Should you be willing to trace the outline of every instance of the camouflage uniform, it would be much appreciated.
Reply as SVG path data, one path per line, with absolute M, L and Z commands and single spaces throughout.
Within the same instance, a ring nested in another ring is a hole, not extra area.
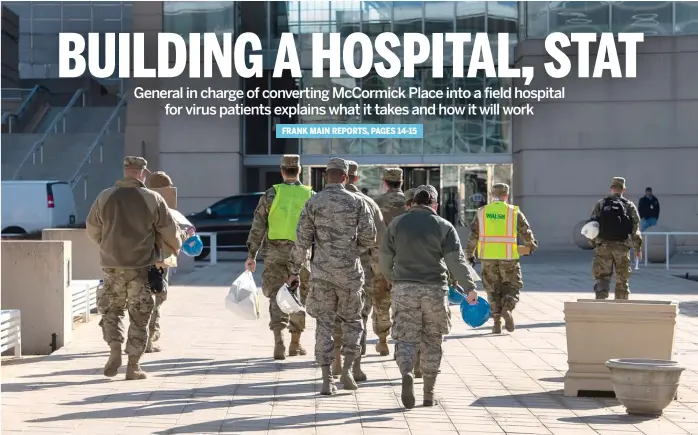
M 380 209 L 373 199 L 363 194 L 356 185 L 348 182 L 345 186 L 346 190 L 355 194 L 365 201 L 367 207 L 373 219 L 376 229 L 376 244 L 370 248 L 361 248 L 360 257 L 365 276 L 363 306 L 362 314 L 363 324 L 363 333 L 361 339 L 361 352 L 363 356 L 366 352 L 367 324 L 368 318 L 372 308 L 372 297 L 373 273 L 370 266 L 372 262 L 378 263 L 378 258 L 379 242 L 385 230 L 385 224 Z M 342 333 L 341 322 L 337 319 L 333 335 L 335 346 L 335 359 L 332 370 L 334 375 L 339 375 L 341 371 L 341 362 L 339 357 L 341 353 Z M 360 368 L 360 359 L 356 359 L 354 375 L 356 380 L 365 380 L 365 376 Z M 348 176 L 356 176 L 358 173 L 358 164 L 352 160 L 348 162 L 349 169 Z
M 374 279 L 373 287 L 372 291 L 373 295 L 373 312 L 372 317 L 374 333 L 378 336 L 379 341 L 376 347 L 376 351 L 383 356 L 390 354 L 387 345 L 387 337 L 390 332 L 391 325 L 390 308 L 391 304 L 390 287 L 389 283 L 379 271 L 379 267 L 377 263 L 373 263 Z M 397 216 L 405 213 L 405 196 L 399 188 L 397 189 L 390 189 L 385 193 L 377 197 L 375 201 L 380 208 L 383 215 L 386 226 L 389 226 L 392 220 Z M 382 180 L 393 182 L 402 182 L 402 169 L 398 168 L 386 168 L 383 173 Z
M 640 227 L 640 219 L 638 211 L 634 203 L 626 201 L 626 211 L 633 224 L 632 232 L 626 241 L 611 241 L 598 238 L 590 242 L 595 248 L 595 253 L 592 265 L 592 274 L 596 282 L 594 288 L 597 299 L 608 299 L 611 279 L 615 268 L 615 299 L 629 299 L 629 281 L 632 271 L 630 252 L 631 247 L 637 252 L 641 252 L 643 242 Z M 591 215 L 591 220 L 597 220 L 601 215 L 605 199 L 601 199 L 595 206 Z M 614 177 L 611 184 L 611 188 L 625 189 L 625 179 L 620 177 Z M 620 194 L 613 194 L 619 196 Z
M 305 330 L 305 312 L 295 313 L 289 316 L 280 309 L 276 301 L 276 297 L 279 289 L 287 281 L 289 274 L 287 266 L 289 256 L 294 243 L 290 240 L 269 240 L 267 236 L 269 215 L 277 191 L 272 187 L 261 197 L 254 213 L 254 218 L 247 241 L 248 253 L 248 258 L 256 259 L 258 253 L 262 250 L 264 257 L 264 267 L 262 277 L 262 290 L 264 295 L 269 298 L 269 307 L 270 319 L 269 328 L 274 332 L 276 345 L 274 353 L 275 359 L 283 359 L 286 351 L 282 331 L 287 328 L 292 335 L 292 341 L 289 350 L 289 356 L 305 355 L 306 351 L 300 344 L 300 334 Z M 305 304 L 308 292 L 309 273 L 307 260 L 301 269 L 299 287 L 301 303 Z M 299 156 L 295 155 L 284 155 L 281 159 L 281 168 L 299 167 Z M 288 184 L 302 185 L 299 180 Z
M 411 188 L 404 192 L 405 200 L 405 208 L 408 209 L 412 204 L 413 199 L 415 194 L 417 190 L 417 188 Z
M 413 374 L 417 358 L 420 358 L 424 379 L 424 406 L 433 406 L 435 381 L 438 374 L 443 353 L 442 345 L 444 337 L 450 332 L 451 326 L 448 292 L 449 272 L 462 282 L 463 288 L 469 291 L 476 288 L 456 231 L 450 222 L 438 216 L 430 206 L 413 204 L 408 212 L 395 218 L 389 226 L 381 244 L 380 253 L 380 266 L 383 273 L 392 283 L 392 305 L 394 317 L 392 336 L 397 341 L 396 358 L 403 380 L 402 400 L 406 408 L 414 407 Z M 427 191 L 433 203 L 437 202 L 438 195 L 434 186 L 419 186 L 418 191 Z
M 360 249 L 374 247 L 376 234 L 375 225 L 364 200 L 346 190 L 343 184 L 328 184 L 324 189 L 308 200 L 301 214 L 297 229 L 297 237 L 289 259 L 289 269 L 292 275 L 296 275 L 305 261 L 311 245 L 315 240 L 315 252 L 312 262 L 312 273 L 306 307 L 307 313 L 317 320 L 316 332 L 315 357 L 323 372 L 322 394 L 332 394 L 335 390 L 330 367 L 335 357 L 334 353 L 333 332 L 336 319 L 339 318 L 342 324 L 342 353 L 345 359 L 341 378 L 345 389 L 357 389 L 351 370 L 355 359 L 360 358 L 360 344 L 363 328 L 362 321 L 364 272 L 360 260 Z M 327 166 L 328 171 L 348 173 L 348 163 L 343 159 L 331 158 Z
M 491 315 L 494 321 L 493 332 L 497 333 L 501 332 L 501 318 L 504 314 L 507 323 L 507 328 L 510 332 L 514 330 L 513 318 L 509 319 L 519 300 L 520 290 L 523 286 L 521 268 L 518 260 L 486 260 L 481 260 L 481 275 L 483 286 L 487 293 L 489 303 L 491 307 Z M 517 234 L 531 250 L 531 254 L 537 247 L 537 243 L 526 218 L 519 208 L 517 219 Z M 477 215 L 471 224 L 470 235 L 466 250 L 467 255 L 471 258 L 475 257 L 479 239 L 479 220 Z M 509 195 L 509 186 L 503 183 L 493 185 L 492 195 L 496 197 Z
M 117 181 L 115 186 L 100 193 L 91 208 L 86 220 L 86 231 L 90 239 L 100 246 L 100 263 L 104 271 L 104 285 L 98 301 L 98 311 L 103 314 L 100 324 L 105 342 L 109 344 L 111 352 L 104 369 L 105 376 L 112 377 L 116 375 L 121 363 L 121 346 L 125 339 L 122 321 L 124 314 L 128 309 L 130 324 L 128 331 L 125 350 L 129 357 L 126 379 L 143 379 L 147 377 L 140 366 L 139 361 L 146 348 L 149 337 L 149 323 L 155 303 L 154 296 L 148 285 L 148 271 L 150 267 L 161 261 L 164 253 L 177 252 L 186 236 L 174 219 L 165 201 L 161 195 L 146 188 L 141 179 L 148 163 L 143 158 L 129 156 L 124 159 L 125 178 Z M 131 249 L 122 249 L 125 245 Z

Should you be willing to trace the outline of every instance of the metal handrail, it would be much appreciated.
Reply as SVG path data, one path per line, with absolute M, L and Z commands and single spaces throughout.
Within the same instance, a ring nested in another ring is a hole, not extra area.
M 87 153 L 81 162 L 72 178 L 70 179 L 70 185 L 73 190 L 77 184 L 83 177 L 82 171 L 86 165 L 90 162 L 92 154 L 96 148 L 102 144 L 103 138 L 106 133 L 109 129 L 109 127 L 121 109 L 126 104 L 127 98 L 123 96 L 116 106 L 91 145 Z
M 32 89 L 28 89 L 12 88 L 2 90 L 3 100 L 5 97 L 5 93 L 9 91 L 15 91 L 15 90 L 19 92 L 19 99 L 21 99 L 22 92 L 29 90 L 29 94 L 24 98 L 24 100 L 14 113 L 10 112 L 3 114 L 1 123 L 4 125 L 9 117 L 13 117 L 18 118 L 26 109 L 30 102 L 33 98 L 41 89 L 46 89 L 39 85 L 35 85 Z
M 29 159 L 29 158 L 34 156 L 38 148 L 41 152 L 41 161 L 43 164 L 43 144 L 48 135 L 55 127 L 60 120 L 65 118 L 66 115 L 73 106 L 84 93 L 83 89 L 78 89 L 74 94 L 65 108 L 56 116 L 37 142 L 32 147 L 22 160 L 14 174 L 12 179 L 16 181 L 22 169 Z

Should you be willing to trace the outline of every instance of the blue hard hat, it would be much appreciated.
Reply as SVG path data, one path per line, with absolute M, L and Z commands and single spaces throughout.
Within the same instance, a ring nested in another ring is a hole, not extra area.
M 454 286 L 449 286 L 448 297 L 449 303 L 452 305 L 459 305 L 464 299 L 464 297 L 462 293 L 457 290 Z
M 187 238 L 184 242 L 182 246 L 182 251 L 186 255 L 191 257 L 195 257 L 201 254 L 203 250 L 203 243 L 201 239 L 198 235 L 194 235 Z
M 474 328 L 481 326 L 487 322 L 490 316 L 491 309 L 487 300 L 480 296 L 479 296 L 476 304 L 471 305 L 464 299 L 460 305 L 461 316 L 466 324 Z

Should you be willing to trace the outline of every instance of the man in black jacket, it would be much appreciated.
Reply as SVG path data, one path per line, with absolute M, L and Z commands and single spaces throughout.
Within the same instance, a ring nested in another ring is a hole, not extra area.
M 643 232 L 648 228 L 656 225 L 659 217 L 660 209 L 659 201 L 653 194 L 651 187 L 646 187 L 646 195 L 639 200 L 638 205 L 638 209 L 641 220 L 641 229 Z

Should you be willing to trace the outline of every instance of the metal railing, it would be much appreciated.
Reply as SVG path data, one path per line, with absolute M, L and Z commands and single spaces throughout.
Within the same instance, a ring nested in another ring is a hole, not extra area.
M 21 171 L 30 158 L 32 158 L 32 163 L 36 164 L 36 152 L 39 151 L 40 157 L 40 163 L 43 163 L 43 150 L 44 142 L 48 136 L 56 127 L 59 121 L 63 121 L 65 126 L 65 117 L 73 106 L 84 94 L 83 89 L 78 89 L 74 94 L 65 108 L 56 116 L 37 142 L 32 147 L 20 163 L 14 174 L 12 179 L 16 180 L 21 172 Z M 84 106 L 84 98 L 81 99 Z
M 100 149 L 100 162 L 102 162 L 103 156 L 103 148 L 104 136 L 109 130 L 111 124 L 117 116 L 122 108 L 126 104 L 127 98 L 122 98 L 118 103 L 114 109 L 91 145 L 86 155 L 80 163 L 75 173 L 70 181 L 70 186 L 74 190 L 80 180 L 85 180 L 85 184 L 87 182 L 87 178 L 83 171 L 86 165 L 90 163 L 92 158 L 92 154 L 99 145 Z M 118 130 L 120 131 L 121 127 L 120 118 L 118 120 Z
M 218 246 L 217 239 L 217 232 L 197 232 L 198 236 L 209 237 L 210 240 L 209 245 L 210 254 L 209 255 L 209 265 L 216 265 L 217 263 Z
M 667 271 L 670 270 L 670 236 L 698 236 L 698 232 L 656 232 L 651 231 L 642 233 L 643 238 L 644 252 L 644 266 L 647 267 L 648 265 L 648 236 L 665 236 L 665 266 Z
M 12 101 L 23 100 L 22 104 L 17 108 L 15 112 L 7 112 L 2 115 L 2 124 L 8 124 L 10 134 L 12 131 L 12 119 L 16 120 L 22 117 L 24 113 L 27 109 L 35 96 L 39 94 L 40 91 L 44 91 L 48 92 L 47 89 L 39 85 L 36 85 L 30 89 L 10 88 L 2 89 L 2 99 Z M 26 97 L 22 96 L 26 93 Z
M 99 284 L 99 280 L 74 280 L 71 282 L 72 296 L 72 319 L 80 319 L 84 322 L 88 322 L 90 319 L 90 314 L 97 306 L 97 298 L 96 294 Z
M 14 348 L 15 356 L 21 358 L 21 315 L 20 310 L 12 309 L 14 310 L 2 310 L 0 313 L 0 352 L 4 352 L 7 350 Z

